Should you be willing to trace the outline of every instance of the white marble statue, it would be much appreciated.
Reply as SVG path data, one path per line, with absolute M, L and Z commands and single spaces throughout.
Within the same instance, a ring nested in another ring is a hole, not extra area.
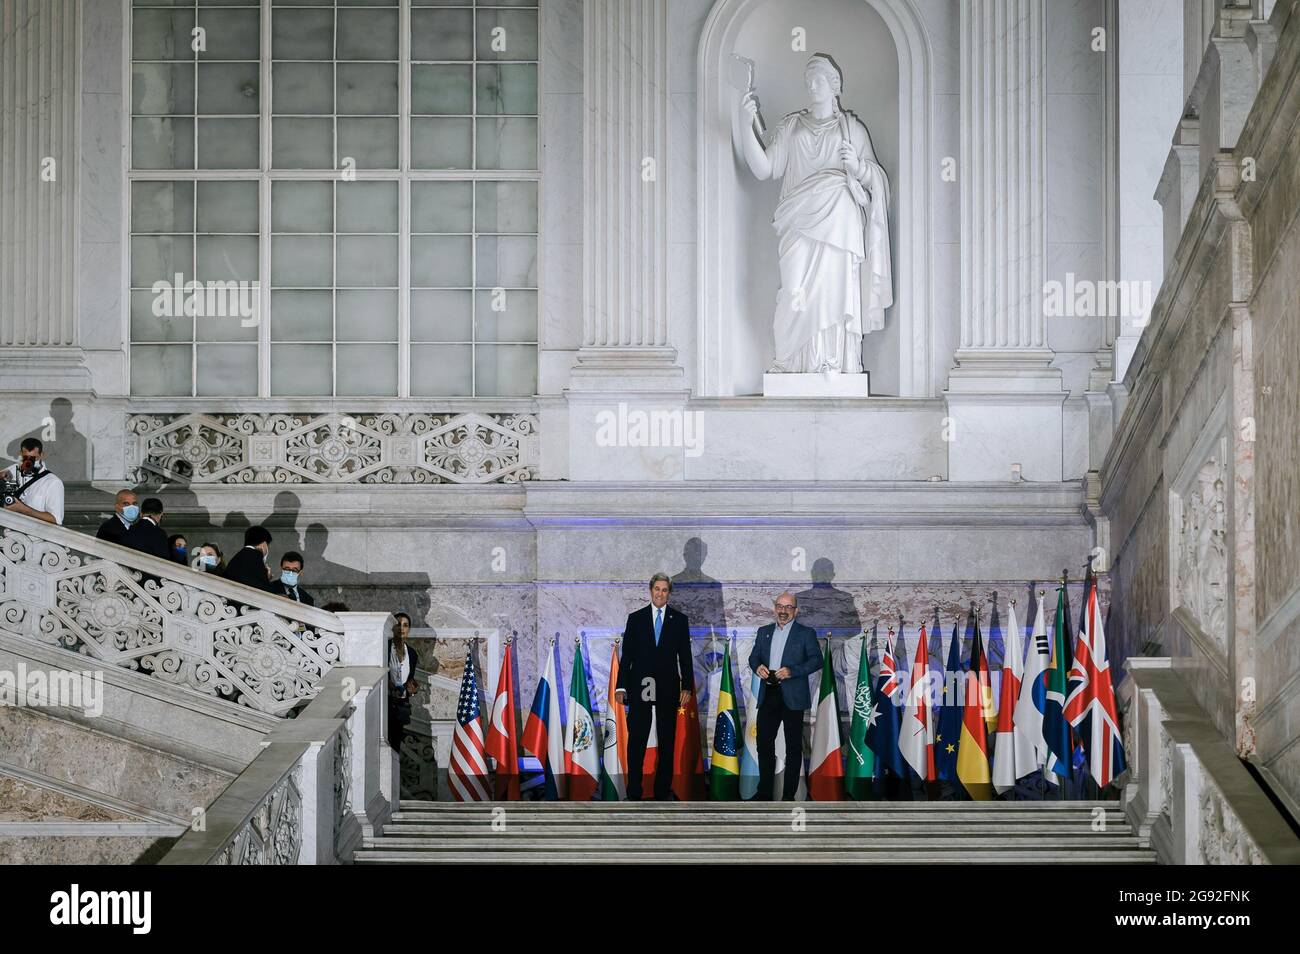
M 733 134 L 751 172 L 760 180 L 782 177 L 782 190 L 772 223 L 777 233 L 781 285 L 774 318 L 775 356 L 772 372 L 862 373 L 861 336 L 884 327 L 884 312 L 893 302 L 888 229 L 889 181 L 876 159 L 866 125 L 839 105 L 843 77 L 831 58 L 818 53 L 809 60 L 804 74 L 811 105 L 784 117 L 765 146 L 758 101 L 752 86 L 741 98 Z M 864 298 L 861 273 L 864 268 L 868 279 Z

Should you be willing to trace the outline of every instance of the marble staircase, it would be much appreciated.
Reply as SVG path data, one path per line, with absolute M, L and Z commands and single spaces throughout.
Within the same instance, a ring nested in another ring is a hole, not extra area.
M 533 802 L 474 804 L 405 802 L 378 836 L 366 840 L 353 857 L 357 864 L 637 863 L 905 863 L 950 864 L 980 863 L 1155 864 L 1157 855 L 1134 833 L 1118 802 L 705 803 L 555 803 Z

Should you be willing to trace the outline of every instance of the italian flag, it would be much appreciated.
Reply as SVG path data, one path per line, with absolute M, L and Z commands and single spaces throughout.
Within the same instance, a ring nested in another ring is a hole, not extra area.
M 578 801 L 590 801 L 595 794 L 599 775 L 599 763 L 595 727 L 592 713 L 580 641 L 575 650 L 568 709 L 568 720 L 564 736 L 564 772 L 567 777 L 568 799 Z
M 811 800 L 826 801 L 844 799 L 844 768 L 841 750 L 841 735 L 834 676 L 831 663 L 829 638 L 826 644 L 819 696 L 813 732 L 812 753 L 808 778 L 808 789 Z M 798 768 L 787 765 L 787 771 Z
M 715 800 L 737 800 L 739 793 L 739 723 L 732 682 L 730 644 L 728 644 L 721 675 L 717 704 L 717 714 L 710 767 L 710 799 Z

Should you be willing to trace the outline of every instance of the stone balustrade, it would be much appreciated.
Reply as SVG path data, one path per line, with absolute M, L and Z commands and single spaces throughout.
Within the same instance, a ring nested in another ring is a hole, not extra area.
M 166 864 L 330 864 L 349 860 L 356 847 L 380 828 L 394 807 L 395 761 L 386 740 L 385 666 L 362 664 L 366 658 L 382 659 L 389 615 L 385 613 L 341 613 L 350 632 L 371 634 L 353 644 L 357 654 L 330 671 L 314 701 L 295 719 L 284 721 L 267 735 L 261 752 L 202 814 L 202 823 L 193 825 L 159 863 Z
M 23 516 L 0 511 L 0 632 L 88 656 L 97 665 L 123 667 L 196 692 L 271 714 L 285 714 L 315 694 L 329 669 L 342 660 L 345 636 L 339 616 L 64 528 Z
M 1300 841 L 1205 713 L 1187 691 L 1167 657 L 1135 657 L 1127 660 L 1128 676 L 1120 688 L 1131 774 L 1124 792 L 1125 811 L 1140 836 L 1148 839 L 1163 864 L 1300 864 Z

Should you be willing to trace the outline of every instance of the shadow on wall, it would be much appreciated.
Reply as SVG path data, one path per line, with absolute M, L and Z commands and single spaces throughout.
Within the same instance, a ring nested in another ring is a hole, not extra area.
M 853 595 L 846 591 L 834 587 L 835 569 L 833 561 L 823 556 L 814 561 L 811 570 L 812 586 L 796 594 L 799 622 L 812 627 L 820 637 L 826 636 L 828 631 L 835 636 L 854 636 L 862 631 L 862 623 Z
M 720 634 L 725 633 L 727 624 L 722 583 L 704 573 L 702 567 L 707 555 L 707 545 L 699 537 L 692 537 L 685 543 L 683 551 L 684 569 L 672 577 L 672 595 L 674 605 L 687 615 L 692 627 L 707 628 L 711 627 Z

